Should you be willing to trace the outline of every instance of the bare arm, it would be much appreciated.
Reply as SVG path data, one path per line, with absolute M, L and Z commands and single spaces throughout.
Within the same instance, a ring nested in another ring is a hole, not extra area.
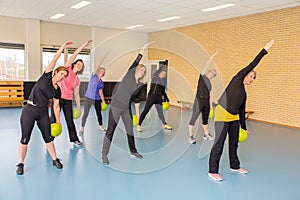
M 94 74 L 96 74 L 98 68 L 99 69 L 100 68 L 103 62 L 107 56 L 108 56 L 109 52 L 105 52 L 107 53 L 103 56 L 98 65 L 97 68 L 96 67 L 93 73 Z
M 104 89 L 100 89 L 99 92 L 100 98 L 103 103 L 105 103 L 104 95 L 103 90 Z
M 135 112 L 138 119 L 140 115 L 140 103 L 135 103 Z
M 153 43 L 155 42 L 150 42 L 148 43 L 144 46 L 143 47 L 140 51 L 139 53 L 142 55 L 143 55 L 147 47 Z
M 79 89 L 79 85 L 75 87 L 74 90 L 74 96 L 77 109 L 81 110 L 80 107 L 80 100 Z
M 216 51 L 215 54 L 212 55 L 207 62 L 201 73 L 203 75 L 204 75 L 211 64 L 214 57 L 217 55 L 218 51 Z
M 66 48 L 72 45 L 74 43 L 70 41 L 67 42 L 63 43 L 58 50 L 54 56 L 52 60 L 49 64 L 45 71 L 47 73 L 53 71 L 54 67 L 55 67 L 56 63 L 64 49 L 65 48 Z
M 83 45 L 76 49 L 76 50 L 69 59 L 65 65 L 66 66 L 70 66 L 74 61 L 77 56 L 84 48 L 90 44 L 93 40 L 88 40 L 88 41 L 83 44 Z
M 59 99 L 53 98 L 53 108 L 56 121 L 56 123 L 60 124 L 61 126 L 60 116 L 60 112 Z

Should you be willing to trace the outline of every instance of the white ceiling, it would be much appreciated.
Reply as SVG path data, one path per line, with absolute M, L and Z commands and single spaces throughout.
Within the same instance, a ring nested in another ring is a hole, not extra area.
M 82 0 L 0 0 L 0 15 L 5 16 L 36 19 L 61 23 L 103 27 L 123 29 L 128 26 L 139 24 L 143 24 L 144 28 L 139 28 L 138 30 L 147 32 L 180 27 L 236 17 L 286 8 L 300 6 L 300 0 L 85 0 L 93 2 L 80 10 L 69 8 Z M 235 3 L 237 6 L 224 9 L 212 12 L 202 12 L 201 9 L 207 8 L 224 4 L 225 3 Z M 166 22 L 157 22 L 156 20 L 172 16 L 180 16 L 180 19 Z M 64 13 L 65 16 L 57 20 L 51 20 L 50 17 L 58 13 Z

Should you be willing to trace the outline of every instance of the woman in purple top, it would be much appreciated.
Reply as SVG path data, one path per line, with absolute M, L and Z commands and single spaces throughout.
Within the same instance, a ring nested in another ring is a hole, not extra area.
M 79 132 L 80 135 L 83 135 L 86 122 L 91 107 L 93 104 L 97 115 L 98 122 L 100 131 L 106 131 L 103 127 L 103 122 L 101 112 L 101 102 L 105 102 L 104 97 L 103 91 L 104 87 L 104 83 L 102 80 L 105 74 L 105 68 L 101 67 L 102 64 L 107 55 L 107 53 L 102 59 L 90 78 L 90 79 L 86 93 L 85 93 L 84 112 L 82 119 L 82 123 L 81 129 Z

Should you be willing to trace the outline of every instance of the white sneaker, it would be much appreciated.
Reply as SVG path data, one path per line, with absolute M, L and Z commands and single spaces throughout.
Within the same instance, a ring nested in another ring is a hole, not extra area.
M 249 172 L 247 170 L 243 168 L 235 169 L 230 168 L 231 171 L 233 172 L 237 172 L 242 174 L 246 174 Z
M 204 134 L 203 139 L 206 140 L 213 141 L 214 140 L 213 136 L 210 135 L 210 133 L 206 134 Z
M 133 157 L 141 159 L 143 158 L 143 156 L 137 152 L 133 153 L 131 153 L 131 157 Z
M 194 144 L 196 143 L 196 140 L 192 137 L 194 136 L 190 136 L 188 140 L 189 143 Z

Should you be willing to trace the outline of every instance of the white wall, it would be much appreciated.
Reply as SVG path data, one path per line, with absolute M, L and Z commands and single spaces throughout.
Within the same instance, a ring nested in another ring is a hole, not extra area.
M 80 46 L 89 39 L 93 39 L 93 44 L 87 48 L 92 48 L 92 53 L 93 61 L 87 64 L 92 67 L 97 66 L 102 56 L 108 51 L 109 55 L 103 64 L 107 69 L 105 80 L 108 81 L 115 81 L 120 80 L 136 56 L 138 52 L 148 41 L 148 34 L 144 33 L 131 31 L 132 32 L 114 29 L 64 24 L 28 19 L 5 17 L 0 16 L 0 26 L 4 28 L 0 32 L 0 42 L 15 43 L 21 43 L 25 44 L 26 58 L 25 66 L 28 67 L 28 80 L 33 81 L 37 80 L 42 73 L 41 54 L 41 45 L 60 45 L 66 41 L 73 41 L 75 48 Z M 147 60 L 147 56 L 144 56 L 143 61 Z

